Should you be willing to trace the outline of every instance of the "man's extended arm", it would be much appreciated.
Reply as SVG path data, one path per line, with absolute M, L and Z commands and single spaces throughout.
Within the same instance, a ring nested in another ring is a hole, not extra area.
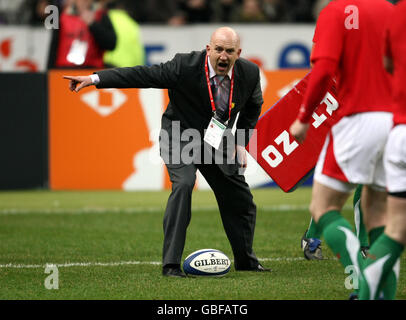
M 158 65 L 148 66 L 141 66 L 118 68 L 108 69 L 96 72 L 100 79 L 100 83 L 95 87 L 100 88 L 152 88 L 167 89 L 176 87 L 181 73 L 181 55 L 177 54 L 173 59 L 165 63 L 162 63 Z
M 159 88 L 163 89 L 175 88 L 181 75 L 181 57 L 178 53 L 173 59 L 165 63 L 161 63 L 160 65 L 146 66 L 140 66 L 108 69 L 96 72 L 97 77 L 93 76 L 64 76 L 64 78 L 70 80 L 69 89 L 72 91 L 78 92 L 83 88 L 92 85 L 96 85 L 97 88 Z M 98 78 L 98 82 L 93 81 Z

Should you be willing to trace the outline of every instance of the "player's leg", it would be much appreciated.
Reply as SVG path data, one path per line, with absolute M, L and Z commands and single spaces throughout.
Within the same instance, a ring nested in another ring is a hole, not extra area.
M 313 219 L 311 218 L 310 220 L 308 229 L 307 229 L 305 234 L 306 238 L 315 238 L 320 239 L 321 235 L 321 233 L 319 229 L 318 230 L 317 225 Z
M 301 240 L 301 247 L 304 252 L 305 259 L 311 260 L 315 259 L 320 260 L 322 259 L 321 240 L 321 233 L 314 220 L 311 217 L 310 221 L 309 226 Z M 356 234 L 360 242 L 362 255 L 366 257 L 367 250 L 369 249 L 368 234 L 363 221 L 362 211 L 361 207 L 361 203 L 362 185 L 358 185 L 354 193 L 353 204 L 354 215 L 354 219 Z
M 368 212 L 368 214 L 365 218 L 365 224 L 368 231 L 369 241 L 370 245 L 373 245 L 376 240 L 383 234 L 387 220 L 387 193 L 385 188 L 374 186 L 364 186 L 364 189 L 362 193 L 362 208 Z M 390 300 L 395 297 L 397 286 L 397 279 L 396 270 L 392 270 L 385 279 L 387 279 L 382 283 L 379 295 L 380 299 Z M 376 175 L 379 176 L 379 172 L 384 172 L 382 158 L 377 164 Z M 385 180 L 385 178 L 378 178 L 378 180 L 382 179 Z
M 400 267 L 399 258 L 406 243 L 406 157 L 406 125 L 397 125 L 391 132 L 389 136 L 385 151 L 384 161 L 387 185 L 389 193 L 387 204 L 387 222 L 385 231 L 372 245 L 367 259 L 364 266 L 360 290 L 360 299 L 374 299 L 378 298 L 382 288 L 385 294 L 385 299 L 394 298 L 395 294 L 393 291 L 397 287 L 392 288 L 392 293 L 388 294 L 384 288 L 392 278 L 396 283 Z
M 353 135 L 357 132 L 348 132 L 353 126 L 352 119 L 343 119 L 339 123 L 332 127 L 331 131 L 327 137 L 319 157 L 315 170 L 312 197 L 310 208 L 313 218 L 316 222 L 319 229 L 322 233 L 324 240 L 338 258 L 344 267 L 351 265 L 358 266 L 358 251 L 360 246 L 357 237 L 353 232 L 350 223 L 341 215 L 341 211 L 346 201 L 353 191 L 356 185 L 349 183 L 348 179 L 349 175 L 343 172 L 343 167 L 339 161 L 343 155 L 348 159 L 353 160 L 352 155 L 348 155 L 348 151 L 355 152 L 352 146 L 348 147 L 348 142 L 353 142 Z M 346 169 L 348 166 L 348 161 L 346 161 Z
M 363 205 L 369 213 L 365 222 L 368 232 L 370 245 L 373 245 L 378 238 L 383 234 L 387 220 L 387 195 L 386 191 L 377 190 L 371 187 L 365 186 L 363 193 L 368 196 L 362 197 Z M 392 300 L 395 296 L 397 285 L 397 277 L 396 270 L 392 270 L 388 275 L 381 287 L 379 298 L 387 300 Z
M 321 231 L 326 242 L 343 266 L 346 267 L 351 265 L 359 267 L 359 242 L 352 230 L 352 226 L 350 224 L 341 214 L 341 209 L 348 198 L 352 189 L 349 186 L 347 191 L 344 190 L 340 191 L 315 180 L 313 187 L 312 200 L 310 208 L 312 215 Z
M 375 241 L 371 248 L 363 268 L 363 279 L 361 280 L 360 295 L 360 299 L 380 299 L 380 291 L 384 290 L 384 286 L 387 281 L 387 277 L 393 274 L 398 278 L 400 265 L 399 258 L 406 244 L 406 193 L 404 198 L 388 196 L 388 223 L 383 234 Z M 394 299 L 395 295 L 393 293 L 392 296 L 385 295 L 385 299 Z
M 359 184 L 356 189 L 354 193 L 353 201 L 354 217 L 354 221 L 356 234 L 360 242 L 361 248 L 361 253 L 363 258 L 366 259 L 368 253 L 369 245 L 369 240 L 375 241 L 377 236 L 381 235 L 379 232 L 383 232 L 383 226 L 382 231 L 378 228 L 374 229 L 370 235 L 370 240 L 368 238 L 368 234 L 367 229 L 364 222 L 362 206 L 361 205 L 361 198 L 363 193 L 362 191 L 364 187 L 362 184 Z M 354 299 L 358 299 L 359 293 L 359 287 L 354 289 L 356 290 L 350 295 L 350 300 Z M 382 199 L 378 193 L 378 198 Z M 393 282 L 392 285 L 393 288 Z
M 386 224 L 387 200 L 386 191 L 376 186 L 372 186 L 364 185 L 360 201 L 362 205 L 360 207 L 361 211 L 368 212 L 364 219 L 364 224 L 367 231 L 368 229 L 368 236 L 370 245 L 372 245 L 379 237 L 383 232 Z M 382 298 L 392 296 L 396 291 L 396 279 L 388 277 L 387 281 L 381 294 Z M 365 260 L 367 257 L 367 252 L 360 250 Z
M 365 226 L 363 216 L 361 205 L 361 198 L 363 185 L 359 184 L 361 185 L 358 185 L 354 193 L 353 201 L 354 219 L 355 228 L 356 234 L 360 242 L 361 248 L 361 252 L 365 258 L 369 248 L 368 233 Z
M 310 221 L 309 226 L 301 240 L 301 247 L 304 252 L 305 259 L 311 260 L 315 259 L 322 260 L 321 239 L 321 233 L 314 220 L 311 217 Z M 358 185 L 354 193 L 353 201 L 354 219 L 356 234 L 360 242 L 362 255 L 366 258 L 367 250 L 369 249 L 368 234 L 363 220 L 361 204 L 362 185 Z

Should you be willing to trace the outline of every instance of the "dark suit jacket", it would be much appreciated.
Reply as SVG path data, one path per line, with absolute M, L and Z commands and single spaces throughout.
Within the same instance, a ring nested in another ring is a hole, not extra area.
M 211 107 L 205 72 L 205 66 L 206 50 L 200 51 L 195 51 L 185 54 L 176 54 L 172 60 L 158 65 L 109 69 L 97 72 L 100 81 L 96 88 L 155 88 L 168 89 L 170 101 L 162 117 L 162 130 L 166 131 L 172 141 L 168 144 L 165 139 L 160 139 L 161 154 L 167 165 L 179 165 L 172 160 L 180 157 L 173 157 L 175 150 L 182 151 L 187 144 L 188 150 L 192 149 L 190 141 L 175 141 L 172 130 L 180 126 L 180 134 L 184 133 L 186 129 L 193 129 L 200 134 L 199 145 L 206 146 L 200 150 L 207 149 L 208 144 L 203 142 L 204 133 L 213 115 Z M 239 112 L 236 128 L 245 130 L 245 145 L 249 143 L 249 130 L 254 128 L 258 119 L 263 101 L 260 83 L 259 68 L 253 63 L 240 57 L 234 64 L 234 88 L 232 100 L 234 107 L 231 112 L 231 117 L 227 127 L 231 129 Z M 233 174 L 238 166 L 235 165 L 219 165 L 225 174 Z M 197 146 L 194 152 L 193 161 L 203 161 L 203 156 L 195 151 L 200 148 Z M 223 143 L 222 150 L 226 150 L 227 146 Z

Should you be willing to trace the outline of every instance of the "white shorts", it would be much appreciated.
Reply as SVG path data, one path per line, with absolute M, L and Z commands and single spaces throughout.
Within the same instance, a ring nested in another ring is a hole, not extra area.
M 386 112 L 366 112 L 344 117 L 332 127 L 326 138 L 324 145 L 319 157 L 315 170 L 314 180 L 322 184 L 341 192 L 350 192 L 358 184 L 370 185 L 375 187 L 380 190 L 385 190 L 386 184 L 385 173 L 383 165 L 383 155 L 388 135 L 393 125 L 392 113 Z
M 398 193 L 399 192 L 406 192 L 406 124 L 402 124 L 394 127 L 390 133 L 385 151 L 384 158 L 384 166 L 386 174 L 387 186 L 388 192 Z

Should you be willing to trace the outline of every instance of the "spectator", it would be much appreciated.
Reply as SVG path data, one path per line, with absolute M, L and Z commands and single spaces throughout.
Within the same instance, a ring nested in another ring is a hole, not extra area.
M 280 22 L 282 19 L 283 15 L 282 13 L 284 8 L 283 1 L 281 0 L 264 0 L 263 9 L 268 21 L 276 22 Z
M 316 1 L 313 6 L 312 11 L 313 19 L 316 21 L 321 11 L 331 0 L 316 0 Z
M 48 13 L 46 13 L 46 7 L 50 5 L 52 5 L 57 6 L 60 10 L 62 7 L 62 1 L 60 0 L 27 0 L 25 4 L 27 9 L 29 9 L 29 13 L 27 19 L 26 17 L 26 22 L 31 25 L 38 26 L 43 25 Z
M 67 3 L 60 17 L 60 21 L 59 30 L 54 30 L 48 65 L 49 68 L 70 68 L 75 67 L 100 68 L 104 67 L 103 58 L 105 50 L 113 50 L 116 45 L 116 36 L 111 22 L 104 8 L 99 8 L 93 0 L 72 0 Z
M 18 0 L 8 1 L 0 0 L 0 24 L 18 24 L 22 23 L 25 17 L 30 14 L 27 8 L 26 3 L 25 5 L 26 0 Z
M 140 30 L 138 23 L 129 15 L 128 11 L 129 7 L 128 6 L 129 0 L 117 0 L 111 1 L 105 6 L 108 8 L 108 15 L 112 23 L 117 39 L 116 47 L 112 50 L 106 51 L 104 55 L 104 62 L 106 67 L 128 67 L 145 64 L 145 50 L 142 42 Z
M 242 0 L 216 0 L 218 1 L 214 1 L 214 3 L 213 7 L 214 13 L 213 20 L 216 22 L 228 23 L 231 22 L 232 17 L 235 11 L 239 6 L 241 4 Z
M 267 22 L 267 20 L 262 6 L 262 2 L 259 0 L 243 0 L 243 1 L 233 18 L 233 22 L 242 23 L 256 23 Z
M 179 10 L 184 13 L 187 23 L 203 23 L 212 22 L 214 16 L 214 12 L 209 0 L 180 0 L 178 6 Z
M 283 4 L 283 8 L 281 11 L 282 21 L 286 22 L 295 23 L 295 22 L 304 23 L 315 22 L 312 12 L 313 5 L 316 0 L 291 0 L 289 1 L 279 1 Z
M 161 24 L 178 25 L 182 25 L 186 22 L 184 13 L 179 10 L 177 0 L 150 0 L 146 1 L 131 1 L 131 8 L 128 9 L 133 12 L 133 17 L 138 23 Z

